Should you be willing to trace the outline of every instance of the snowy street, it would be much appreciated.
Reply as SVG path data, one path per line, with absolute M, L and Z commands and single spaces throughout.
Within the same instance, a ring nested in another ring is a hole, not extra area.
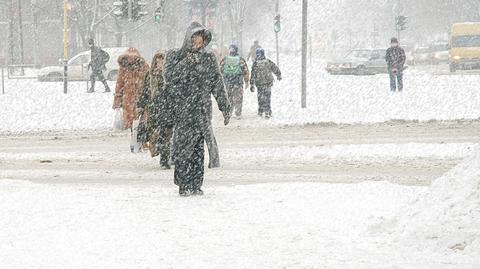
M 391 227 L 391 220 L 401 219 L 404 210 L 426 191 L 427 185 L 474 153 L 475 145 L 480 143 L 479 123 L 403 123 L 360 125 L 322 125 L 299 127 L 278 127 L 272 126 L 244 127 L 245 121 L 233 121 L 230 127 L 216 127 L 223 168 L 206 171 L 205 197 L 187 199 L 178 197 L 177 190 L 172 183 L 173 171 L 160 171 L 156 159 L 151 159 L 147 153 L 133 154 L 128 152 L 128 135 L 123 133 L 65 133 L 58 135 L 3 136 L 0 140 L 1 189 L 0 194 L 0 266 L 7 268 L 104 268 L 112 265 L 116 268 L 343 268 L 478 268 L 478 242 L 463 252 L 450 249 L 454 244 L 438 243 L 435 239 L 415 240 Z

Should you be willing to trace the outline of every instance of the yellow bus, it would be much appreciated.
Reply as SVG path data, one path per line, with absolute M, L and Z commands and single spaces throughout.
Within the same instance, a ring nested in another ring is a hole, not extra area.
M 480 69 L 480 22 L 474 22 L 470 23 L 458 23 L 453 25 L 451 35 L 449 47 L 449 59 L 450 71 L 455 72 L 456 70 L 475 69 Z

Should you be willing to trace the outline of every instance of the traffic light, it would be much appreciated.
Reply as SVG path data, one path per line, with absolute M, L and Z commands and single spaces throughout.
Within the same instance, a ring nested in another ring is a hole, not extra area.
M 275 19 L 274 25 L 274 29 L 275 33 L 277 33 L 281 31 L 281 17 L 279 14 L 275 16 L 274 21 Z
M 148 14 L 148 12 L 144 11 L 143 11 L 147 5 L 147 3 L 139 0 L 133 0 L 131 1 L 132 7 L 132 20 L 137 21 L 141 19 L 144 16 Z
M 407 29 L 406 25 L 407 23 L 407 19 L 408 17 L 401 15 L 397 16 L 396 17 L 396 27 L 398 31 L 403 31 Z
M 128 7 L 129 3 L 128 0 L 124 0 L 120 1 L 115 1 L 113 4 L 116 9 L 113 13 L 115 15 L 122 18 L 127 19 L 128 17 Z
M 115 15 L 124 19 L 130 19 L 134 21 L 138 21 L 139 20 L 144 16 L 148 14 L 148 12 L 144 11 L 146 6 L 147 6 L 147 3 L 139 0 L 122 0 L 120 1 L 115 1 L 113 4 L 116 9 L 113 13 Z
M 160 23 L 163 16 L 163 9 L 160 7 L 156 9 L 154 19 L 155 17 L 155 22 Z

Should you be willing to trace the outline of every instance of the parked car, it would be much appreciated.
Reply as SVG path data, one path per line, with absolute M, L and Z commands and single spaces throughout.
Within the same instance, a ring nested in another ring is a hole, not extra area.
M 387 65 L 385 59 L 386 49 L 357 49 L 359 50 L 354 50 L 339 59 L 332 61 L 327 63 L 326 71 L 331 74 L 338 75 L 372 75 L 382 73 L 387 73 Z
M 90 51 L 85 51 L 78 54 L 71 58 L 68 62 L 68 80 L 73 81 L 82 81 L 89 80 L 91 72 L 87 69 L 90 61 Z M 110 60 L 106 64 L 106 69 L 104 73 L 107 79 L 112 81 L 116 80 L 118 73 L 119 68 L 117 60 L 120 55 L 125 52 L 129 48 L 119 47 L 114 48 L 103 48 L 110 56 Z M 63 71 L 64 67 L 61 65 L 56 66 L 51 66 L 45 67 L 39 70 L 37 79 L 40 81 L 59 81 L 63 80 Z
M 413 55 L 413 61 L 415 65 L 425 65 L 432 64 L 432 59 L 431 55 L 432 51 L 430 47 L 426 46 L 421 46 L 423 47 L 417 47 L 414 52 Z
M 446 43 L 438 43 L 430 46 L 430 48 L 432 52 L 431 56 L 432 60 L 432 63 L 435 64 L 448 63 L 449 59 L 449 53 L 448 44 Z

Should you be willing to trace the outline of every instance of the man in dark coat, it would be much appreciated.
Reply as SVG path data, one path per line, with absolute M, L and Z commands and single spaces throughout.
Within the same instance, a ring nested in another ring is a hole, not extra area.
M 406 59 L 405 50 L 399 46 L 398 38 L 391 38 L 391 47 L 387 49 L 385 58 L 387 63 L 390 80 L 390 85 L 391 91 L 396 92 L 397 88 L 400 93 L 403 89 L 403 74 L 404 66 Z
M 169 51 L 166 58 L 165 67 L 165 74 L 166 89 L 171 97 L 173 104 L 173 113 L 175 121 L 175 127 L 173 140 L 175 169 L 174 176 L 174 183 L 179 186 L 179 192 L 180 196 L 203 195 L 202 187 L 204 175 L 204 140 L 209 135 L 211 126 L 212 108 L 211 95 L 215 98 L 224 117 L 224 124 L 228 125 L 230 118 L 230 106 L 216 58 L 214 54 L 206 51 L 205 48 L 211 40 L 211 33 L 200 24 L 194 21 L 187 30 L 184 43 L 181 49 Z
M 265 112 L 266 119 L 270 119 L 272 115 L 271 104 L 271 88 L 272 88 L 274 79 L 272 73 L 276 75 L 278 81 L 282 79 L 280 70 L 276 64 L 270 60 L 266 58 L 264 50 L 261 48 L 256 50 L 256 57 L 255 61 L 252 66 L 251 73 L 251 78 L 250 82 L 251 88 L 251 92 L 254 92 L 256 86 L 258 91 L 257 95 L 258 99 L 258 114 L 261 118 Z
M 245 82 L 247 89 L 249 82 L 249 73 L 248 66 L 246 62 L 243 58 L 239 56 L 238 47 L 232 44 L 229 49 L 229 55 L 222 59 L 220 66 L 220 71 L 222 72 L 230 103 L 232 107 L 232 115 L 234 109 L 236 117 L 240 117 L 242 113 L 243 99 L 244 91 L 243 87 Z
M 106 52 L 99 47 L 94 45 L 94 40 L 89 38 L 88 43 L 91 50 L 91 60 L 89 64 L 88 69 L 92 68 L 92 72 L 90 76 L 91 86 L 88 92 L 90 93 L 94 92 L 95 87 L 95 83 L 97 79 L 102 82 L 105 88 L 105 92 L 110 92 L 110 89 L 104 76 L 103 72 L 106 68 L 105 66 L 107 62 L 108 62 L 110 58 L 107 52 Z

